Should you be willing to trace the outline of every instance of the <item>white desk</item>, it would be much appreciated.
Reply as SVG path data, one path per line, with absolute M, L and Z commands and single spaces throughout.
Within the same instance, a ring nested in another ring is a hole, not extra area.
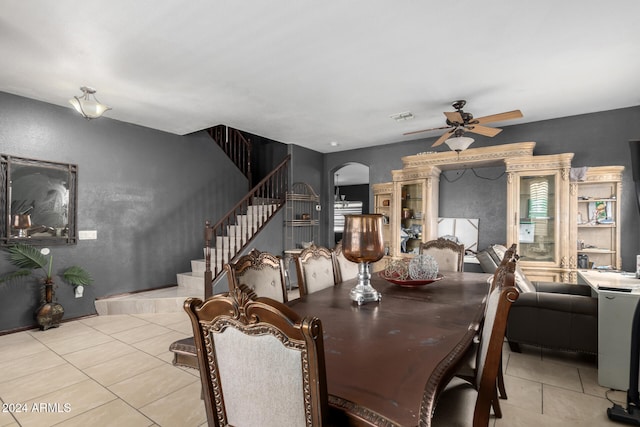
M 640 297 L 640 280 L 635 278 L 635 274 L 626 273 L 601 272 L 594 270 L 578 271 L 578 282 L 590 285 L 598 299 L 598 383 L 602 386 L 624 391 L 628 389 L 628 381 L 630 361 L 630 353 L 631 333 L 633 316 Z M 601 289 L 603 287 L 629 289 L 631 292 L 625 292 Z

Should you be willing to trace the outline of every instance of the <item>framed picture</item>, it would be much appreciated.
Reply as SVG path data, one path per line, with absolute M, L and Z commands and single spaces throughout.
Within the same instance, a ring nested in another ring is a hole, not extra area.
M 519 242 L 522 243 L 534 243 L 535 235 L 535 224 L 531 223 L 520 223 L 520 227 Z
M 614 220 L 611 216 L 612 212 L 611 202 L 599 201 L 589 202 L 588 208 L 589 216 L 589 220 L 598 223 L 610 223 Z

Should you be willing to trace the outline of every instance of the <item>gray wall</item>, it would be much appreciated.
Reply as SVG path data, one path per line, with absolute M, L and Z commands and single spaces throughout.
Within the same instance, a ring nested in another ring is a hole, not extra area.
M 328 205 L 323 199 L 322 194 L 325 190 L 325 183 L 322 170 L 324 154 L 296 145 L 292 144 L 289 147 L 289 152 L 291 156 L 290 183 L 303 182 L 309 184 L 320 197 L 322 209 L 319 216 L 320 220 L 320 226 L 318 232 L 318 239 L 314 242 L 319 245 L 328 246 L 331 241 L 327 234 L 323 232 L 326 228 L 327 219 Z
M 640 138 L 640 106 L 629 108 L 503 127 L 503 132 L 493 138 L 474 136 L 475 141 L 472 147 L 532 141 L 536 142 L 534 154 L 539 155 L 571 152 L 575 153 L 572 163 L 573 167 L 590 166 L 621 165 L 626 167 L 623 177 L 623 192 L 621 200 L 622 230 L 621 250 L 624 270 L 635 271 L 635 256 L 640 253 L 640 217 L 634 193 L 634 183 L 632 179 L 630 154 L 628 141 Z M 446 176 L 451 182 L 441 178 L 440 187 L 440 212 L 442 216 L 480 218 L 479 243 L 480 250 L 491 243 L 504 242 L 506 238 L 506 177 L 500 176 L 505 168 L 480 168 L 475 170 L 483 179 L 475 176 L 472 170 L 444 172 Z M 432 150 L 439 151 L 449 150 L 445 145 L 432 149 L 431 145 L 438 136 L 425 139 L 334 153 L 325 155 L 324 181 L 323 194 L 331 194 L 333 184 L 327 180 L 337 168 L 348 162 L 358 162 L 370 166 L 370 184 L 392 181 L 391 170 L 402 169 L 401 157 Z M 330 233 L 329 223 L 323 225 L 325 232 Z
M 176 273 L 190 270 L 189 260 L 202 257 L 204 220 L 210 219 L 213 223 L 246 193 L 247 181 L 204 132 L 179 136 L 105 118 L 87 121 L 72 110 L 0 92 L 0 152 L 15 156 L 78 164 L 78 230 L 97 230 L 97 240 L 83 240 L 72 246 L 52 247 L 55 271 L 76 264 L 85 267 L 95 279 L 93 286 L 86 290 L 84 298 L 74 299 L 72 287 L 58 280 L 57 297 L 65 309 L 65 319 L 95 313 L 93 298 L 163 286 L 176 283 Z M 0 285 L 0 331 L 34 324 L 33 312 L 38 307 L 40 287 L 33 278 Z M 2 255 L 0 261 L 0 275 L 15 270 Z

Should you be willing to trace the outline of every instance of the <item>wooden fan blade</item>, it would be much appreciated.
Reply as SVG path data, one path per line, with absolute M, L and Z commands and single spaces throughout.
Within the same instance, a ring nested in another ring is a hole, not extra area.
M 492 137 L 496 135 L 502 131 L 502 129 L 497 128 L 493 128 L 485 126 L 477 125 L 470 125 L 466 127 L 467 131 L 479 134 L 485 136 Z
M 449 131 L 448 131 L 441 135 L 431 147 L 435 147 L 440 145 L 446 141 L 449 137 L 451 137 L 455 130 L 456 129 Z
M 456 111 L 457 112 L 444 112 L 444 114 L 450 122 L 462 124 L 464 121 L 460 113 Z
M 448 129 L 452 127 L 450 126 L 442 126 L 444 127 L 440 127 L 425 129 L 414 131 L 403 133 L 403 135 L 410 135 L 424 132 L 436 130 Z
M 473 119 L 475 123 L 482 124 L 493 122 L 508 120 L 515 119 L 523 117 L 523 116 L 520 110 L 515 110 L 511 111 L 482 117 Z

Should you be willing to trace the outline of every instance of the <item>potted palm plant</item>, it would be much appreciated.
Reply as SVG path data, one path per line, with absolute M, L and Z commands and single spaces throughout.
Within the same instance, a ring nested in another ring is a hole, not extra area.
M 0 282 L 27 276 L 38 273 L 43 284 L 43 288 L 41 304 L 36 313 L 36 320 L 42 330 L 59 326 L 64 313 L 63 306 L 56 302 L 54 277 L 52 273 L 53 263 L 53 256 L 48 248 L 39 249 L 27 244 L 21 243 L 7 247 L 8 260 L 19 269 L 0 277 Z M 93 280 L 88 272 L 79 266 L 71 266 L 62 271 L 61 277 L 66 282 L 77 288 L 91 284 Z

